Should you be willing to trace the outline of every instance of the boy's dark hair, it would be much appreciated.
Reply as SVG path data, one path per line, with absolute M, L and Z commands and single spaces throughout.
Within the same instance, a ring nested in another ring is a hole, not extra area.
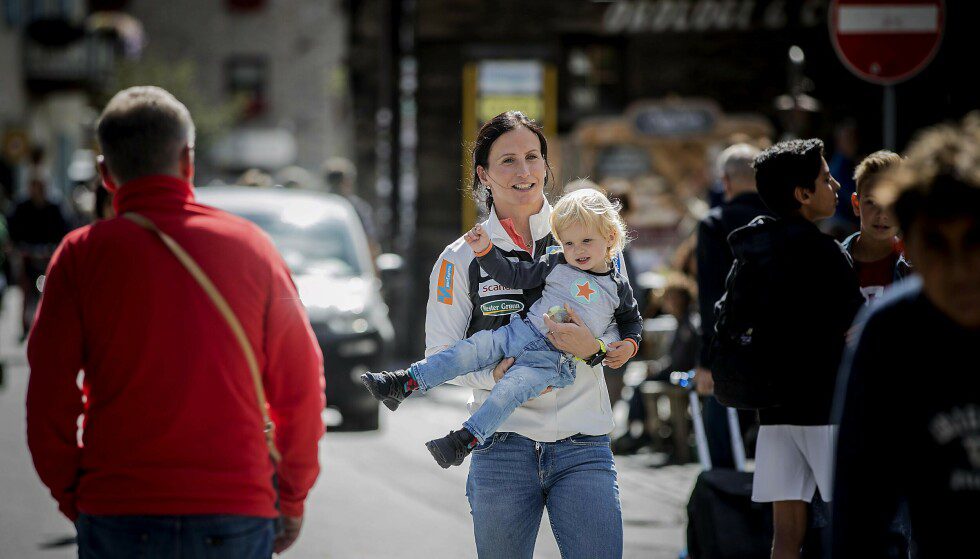
M 913 223 L 918 219 L 943 220 L 964 217 L 975 219 L 980 215 L 980 111 L 974 111 L 966 116 L 960 125 L 939 125 L 919 133 L 908 149 L 906 158 L 900 167 L 884 176 L 879 187 L 883 203 L 893 203 L 893 209 L 902 231 L 908 233 Z
M 119 181 L 124 182 L 144 176 L 167 173 L 176 165 L 185 146 L 193 146 L 195 133 L 193 121 L 187 108 L 170 93 L 158 87 L 150 86 L 130 87 L 118 93 L 107 104 L 97 124 L 97 138 L 109 170 Z
M 770 210 L 782 218 L 796 213 L 801 207 L 795 196 L 795 188 L 801 187 L 812 192 L 815 190 L 815 182 L 820 173 L 824 151 L 824 144 L 820 139 L 813 138 L 802 140 L 794 140 L 777 143 L 757 156 L 752 164 L 756 174 L 756 182 L 758 193 Z
M 900 155 L 888 150 L 879 150 L 869 155 L 862 160 L 857 167 L 854 174 L 854 178 L 856 186 L 856 192 L 859 198 L 867 193 L 870 188 L 887 170 L 895 168 L 902 163 L 902 159 Z

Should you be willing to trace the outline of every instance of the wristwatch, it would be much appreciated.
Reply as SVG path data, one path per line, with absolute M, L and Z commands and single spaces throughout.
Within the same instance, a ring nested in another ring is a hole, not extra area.
M 607 354 L 607 350 L 606 346 L 602 340 L 598 338 L 595 339 L 599 344 L 600 348 L 597 352 L 582 360 L 591 367 L 595 367 L 601 363 Z

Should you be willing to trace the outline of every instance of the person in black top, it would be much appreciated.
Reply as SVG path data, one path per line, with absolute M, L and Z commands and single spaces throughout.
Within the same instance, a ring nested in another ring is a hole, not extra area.
M 902 167 L 883 178 L 880 188 L 884 201 L 894 200 L 893 209 L 905 238 L 906 252 L 918 273 L 890 290 L 859 317 L 856 341 L 848 346 L 837 391 L 834 413 L 840 424 L 832 519 L 832 545 L 834 558 L 871 558 L 887 556 L 890 523 L 900 502 L 906 499 L 919 558 L 975 556 L 980 496 L 980 378 L 977 374 L 976 349 L 980 344 L 980 137 L 980 112 L 973 112 L 960 127 L 940 126 L 920 136 L 910 147 Z
M 765 256 L 756 260 L 771 292 L 767 294 L 768 323 L 781 325 L 766 335 L 771 336 L 758 366 L 780 383 L 782 405 L 759 410 L 760 428 L 757 443 L 752 499 L 757 502 L 772 502 L 774 528 L 773 559 L 799 558 L 807 526 L 807 505 L 818 490 L 823 501 L 832 498 L 831 479 L 836 427 L 831 425 L 830 410 L 846 332 L 864 301 L 848 256 L 834 239 L 820 232 L 815 223 L 834 214 L 839 186 L 831 175 L 823 154 L 823 142 L 817 139 L 784 141 L 762 152 L 754 161 L 759 195 L 777 218 L 756 218 L 750 224 L 733 232 L 729 239 L 734 253 Z
M 687 371 L 694 367 L 699 349 L 700 337 L 691 315 L 694 309 L 696 300 L 696 286 L 690 278 L 679 272 L 669 272 L 666 276 L 666 283 L 660 303 L 663 313 L 673 316 L 678 323 L 666 354 L 647 363 L 647 381 L 670 382 L 670 374 L 675 371 Z M 613 441 L 612 448 L 616 454 L 630 454 L 655 441 L 651 436 L 657 434 L 644 431 L 638 436 L 632 434 L 634 424 L 645 424 L 648 413 L 642 391 L 639 386 L 634 388 L 628 400 L 627 432 Z M 727 435 L 724 424 L 722 434 Z
M 29 181 L 29 197 L 16 205 L 8 220 L 10 238 L 14 248 L 14 254 L 20 266 L 20 285 L 24 293 L 22 311 L 22 330 L 21 341 L 27 338 L 33 319 L 34 311 L 40 297 L 40 288 L 37 284 L 40 277 L 44 274 L 54 250 L 70 229 L 66 218 L 60 207 L 48 199 L 45 181 L 38 176 Z
M 758 148 L 742 143 L 727 147 L 718 157 L 718 165 L 727 200 L 723 205 L 713 208 L 698 225 L 696 250 L 698 303 L 701 321 L 701 343 L 695 380 L 698 393 L 709 397 L 713 391 L 712 367 L 710 351 L 715 323 L 714 305 L 724 294 L 726 277 L 733 263 L 733 255 L 727 239 L 729 234 L 758 216 L 771 214 L 758 194 L 752 162 L 759 153 Z M 735 468 L 728 427 L 727 412 L 713 397 L 703 399 L 702 413 L 712 466 L 722 468 Z

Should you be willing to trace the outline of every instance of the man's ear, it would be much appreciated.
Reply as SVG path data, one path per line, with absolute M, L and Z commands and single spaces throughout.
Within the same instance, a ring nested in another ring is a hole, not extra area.
M 859 199 L 857 193 L 852 193 L 851 199 L 851 203 L 853 211 L 856 217 L 860 217 L 860 208 Z
M 105 162 L 103 154 L 97 157 L 97 168 L 101 178 L 103 187 L 110 193 L 114 193 L 119 189 L 109 170 Z
M 179 166 L 180 177 L 189 182 L 193 182 L 195 172 L 194 153 L 194 147 L 191 145 L 186 145 L 181 151 L 180 155 Z

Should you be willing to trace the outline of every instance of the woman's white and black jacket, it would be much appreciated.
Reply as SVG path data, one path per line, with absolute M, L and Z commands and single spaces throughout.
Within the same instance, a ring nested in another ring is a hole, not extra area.
M 530 308 L 542 295 L 544 284 L 528 289 L 508 288 L 493 279 L 482 270 L 473 252 L 461 236 L 444 250 L 434 265 L 430 279 L 426 316 L 426 356 L 439 352 L 480 330 L 492 330 L 507 324 L 514 315 L 525 316 Z M 609 434 L 614 426 L 609 397 L 600 365 L 594 368 L 579 361 L 574 384 L 532 399 L 518 408 L 497 431 L 514 432 L 540 442 L 550 442 L 577 434 L 596 435 Z M 551 207 L 546 202 L 541 211 L 530 218 L 530 227 L 533 240 L 531 254 L 518 247 L 510 237 L 493 210 L 482 226 L 493 244 L 508 258 L 530 263 L 551 252 L 560 251 L 560 247 L 551 235 L 549 222 Z M 480 407 L 495 384 L 491 368 L 455 378 L 452 383 L 473 388 L 473 394 L 467 407 L 471 413 Z M 614 324 L 601 337 L 606 344 L 620 340 L 618 328 Z M 625 277 L 625 268 L 620 254 L 613 261 L 616 272 Z

